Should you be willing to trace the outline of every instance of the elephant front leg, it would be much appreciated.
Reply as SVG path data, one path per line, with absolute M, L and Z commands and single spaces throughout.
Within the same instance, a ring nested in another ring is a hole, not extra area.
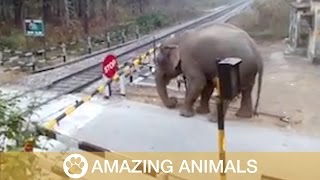
M 214 84 L 211 82 L 207 82 L 207 83 L 201 93 L 201 96 L 200 105 L 197 107 L 196 112 L 200 114 L 206 114 L 210 113 L 209 102 L 213 92 L 214 88 Z
M 201 75 L 198 76 L 190 77 L 187 76 L 187 87 L 184 105 L 183 106 L 180 112 L 180 115 L 186 117 L 190 117 L 194 116 L 194 113 L 193 106 L 195 102 L 200 95 L 205 86 L 206 82 L 203 76 Z

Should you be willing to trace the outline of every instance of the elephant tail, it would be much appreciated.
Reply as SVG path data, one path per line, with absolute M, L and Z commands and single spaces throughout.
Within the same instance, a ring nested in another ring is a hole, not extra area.
M 258 117 L 258 112 L 257 112 L 259 104 L 261 91 L 262 84 L 263 72 L 264 72 L 263 65 L 262 65 L 259 70 L 258 75 L 258 86 L 257 93 L 257 97 L 254 110 L 254 115 L 257 115 Z

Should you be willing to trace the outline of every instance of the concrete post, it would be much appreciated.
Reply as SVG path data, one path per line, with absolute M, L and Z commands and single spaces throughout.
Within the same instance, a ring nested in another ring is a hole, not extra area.
M 35 56 L 32 52 L 31 58 L 32 66 L 32 70 L 35 71 L 36 69 L 36 63 Z
M 0 64 L 2 64 L 3 58 L 3 53 L 4 52 L 0 51 Z
M 120 78 L 119 82 L 120 86 L 120 94 L 123 96 L 127 95 L 126 94 L 126 85 L 125 87 L 126 83 L 125 81 L 126 79 L 124 75 L 121 75 Z
M 108 84 L 105 89 L 105 94 L 104 96 L 107 100 L 108 99 L 111 97 L 112 93 L 111 88 L 111 84 Z
M 137 25 L 135 30 L 136 38 L 137 39 L 140 37 L 139 26 Z
M 87 37 L 88 49 L 88 53 L 91 54 L 92 50 L 92 46 L 91 37 L 89 36 Z
M 104 90 L 104 98 L 109 99 L 112 94 L 111 83 L 110 83 L 108 84 L 107 84 Z M 109 78 L 108 78 L 104 75 L 102 75 L 104 83 L 107 83 L 109 80 Z
M 66 62 L 67 60 L 67 56 L 66 47 L 65 43 L 62 43 L 61 48 L 62 48 L 63 62 Z
M 310 38 L 308 38 L 308 35 L 310 35 L 310 13 L 313 11 L 310 11 L 312 6 L 311 7 L 312 2 L 309 1 L 311 0 L 296 0 L 296 2 L 293 2 L 289 5 L 291 5 L 290 14 L 289 35 L 288 40 L 290 41 L 288 42 L 289 48 L 289 52 L 301 54 L 305 55 L 307 51 L 309 45 L 306 43 Z
M 320 64 L 320 40 L 319 36 L 320 28 L 320 2 L 312 2 L 312 11 L 314 16 L 313 19 L 314 19 L 313 24 L 313 28 L 311 33 L 310 34 L 309 38 L 308 57 L 314 64 Z
M 122 42 L 123 43 L 125 43 L 126 39 L 125 30 L 126 29 L 122 30 L 121 34 Z
M 110 33 L 108 31 L 107 36 L 107 47 L 109 48 L 111 46 L 111 42 Z

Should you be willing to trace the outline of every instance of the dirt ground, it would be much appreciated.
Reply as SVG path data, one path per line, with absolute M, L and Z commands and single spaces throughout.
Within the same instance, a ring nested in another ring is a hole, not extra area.
M 19 71 L 6 71 L 6 68 L 0 67 L 0 86 L 3 85 L 10 83 L 13 83 L 20 78 L 21 78 L 26 74 Z
M 319 111 L 320 103 L 319 99 L 320 95 L 319 93 L 320 83 L 319 85 L 320 77 L 320 66 L 313 65 L 304 57 L 289 55 L 285 55 L 286 46 L 283 41 L 275 41 L 271 42 L 265 41 L 257 41 L 264 58 L 265 63 L 265 74 L 263 80 L 263 87 L 260 108 L 260 110 L 275 114 L 284 115 L 289 117 L 290 126 L 297 131 L 319 136 L 320 134 L 320 115 Z
M 260 116 L 249 119 L 239 119 L 234 116 L 236 110 L 239 106 L 239 99 L 231 104 L 231 108 L 229 109 L 226 117 L 226 121 L 231 120 L 252 121 L 250 122 L 284 130 L 312 136 L 320 136 L 320 115 L 319 111 L 320 103 L 319 99 L 320 77 L 320 66 L 312 65 L 306 58 L 284 54 L 286 47 L 283 41 L 278 41 L 256 40 L 260 50 L 264 58 L 265 69 L 262 88 L 259 110 L 262 114 Z M 162 106 L 154 88 L 138 87 L 130 87 L 128 91 L 128 98 L 138 101 L 147 103 L 156 104 Z M 169 95 L 175 95 L 179 97 L 179 106 L 183 101 L 184 92 L 178 92 L 170 91 Z M 253 92 L 253 103 L 255 102 L 256 96 L 256 87 Z M 287 118 L 284 118 L 273 117 L 269 115 L 276 115 Z M 210 109 L 215 108 L 213 103 Z

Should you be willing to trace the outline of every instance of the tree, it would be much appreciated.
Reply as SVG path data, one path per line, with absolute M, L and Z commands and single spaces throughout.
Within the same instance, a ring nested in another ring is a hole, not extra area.
M 23 6 L 23 0 L 15 0 L 13 1 L 14 5 L 14 13 L 15 25 L 19 27 L 21 27 L 22 23 L 22 18 L 23 12 L 22 14 Z

